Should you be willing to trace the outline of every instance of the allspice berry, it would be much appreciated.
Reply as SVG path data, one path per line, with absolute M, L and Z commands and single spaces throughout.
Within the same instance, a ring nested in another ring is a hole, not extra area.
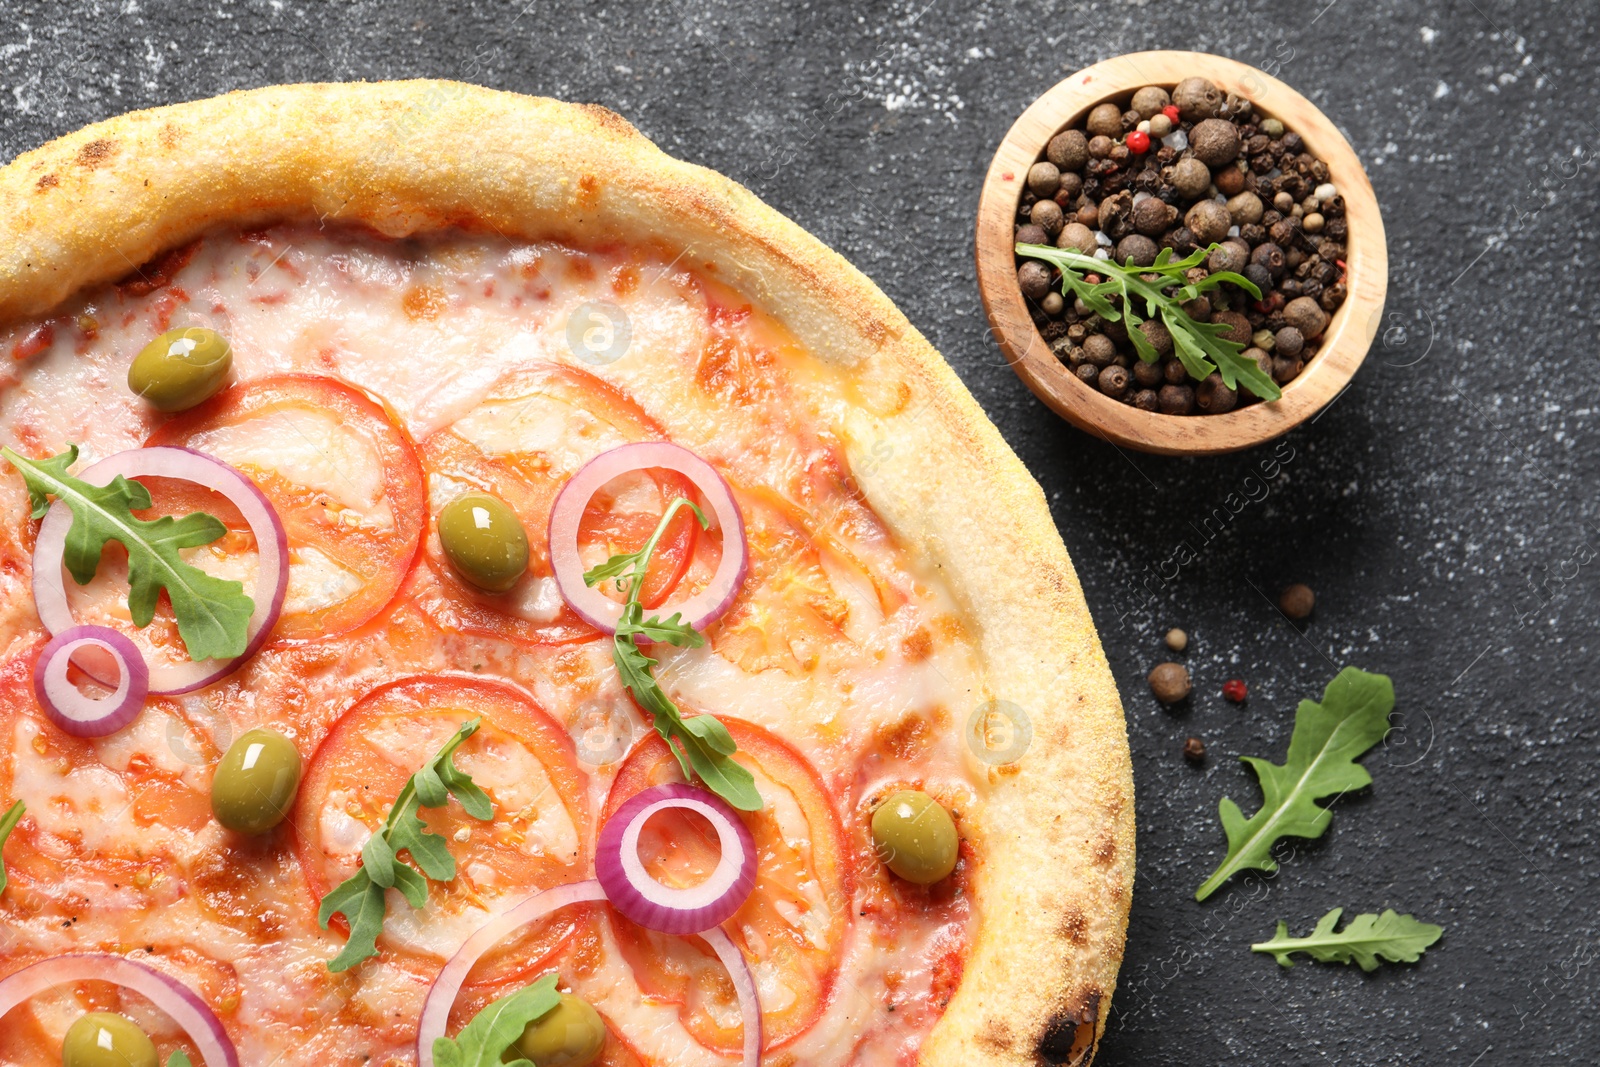
M 1295 621 L 1303 621 L 1311 616 L 1314 608 L 1315 600 L 1313 589 L 1302 583 L 1295 583 L 1286 587 L 1280 595 L 1279 606 L 1285 616 Z
M 1062 230 L 1065 220 L 1061 207 L 1052 200 L 1040 200 L 1034 204 L 1030 210 L 1029 218 L 1032 223 L 1041 227 L 1047 235 L 1053 236 Z
M 1137 232 L 1148 237 L 1158 237 L 1176 220 L 1178 213 L 1176 208 L 1155 196 L 1150 196 L 1134 205 L 1132 211 L 1132 220 L 1134 228 Z
M 1088 159 L 1087 138 L 1080 130 L 1068 130 L 1056 135 L 1047 145 L 1046 154 L 1047 160 L 1063 172 L 1081 170 Z
M 1106 102 L 1096 106 L 1090 111 L 1086 123 L 1086 128 L 1091 135 L 1101 135 L 1113 138 L 1120 137 L 1123 131 L 1122 110 L 1116 103 Z
M 1194 391 L 1190 386 L 1182 384 L 1168 384 L 1162 386 L 1158 393 L 1158 402 L 1161 413 L 1171 415 L 1190 415 L 1194 409 L 1195 399 Z
M 1029 260 L 1019 267 L 1017 273 L 1018 283 L 1024 297 L 1032 301 L 1042 300 L 1050 291 L 1050 269 L 1039 261 Z
M 1104 367 L 1111 363 L 1116 355 L 1116 346 L 1109 338 L 1102 334 L 1092 334 L 1084 340 L 1083 347 L 1087 362 L 1097 367 Z
M 1283 317 L 1287 325 L 1296 329 L 1305 339 L 1313 339 L 1321 335 L 1327 324 L 1328 317 L 1316 300 L 1310 297 L 1301 296 L 1289 301 L 1283 311 Z
M 1228 120 L 1219 118 L 1208 118 L 1195 125 L 1189 136 L 1190 147 L 1195 157 L 1212 169 L 1230 164 L 1237 158 L 1240 147 L 1238 127 Z
M 1101 392 L 1114 399 L 1119 399 L 1127 391 L 1130 381 L 1130 375 L 1126 368 L 1111 364 L 1100 371 L 1097 383 Z
M 1199 123 L 1220 113 L 1225 102 L 1225 96 L 1219 88 L 1207 79 L 1199 77 L 1191 77 L 1179 82 L 1172 92 L 1172 102 L 1178 107 L 1182 120 Z
M 1157 665 L 1149 674 L 1147 679 L 1153 693 L 1159 702 L 1169 705 L 1177 703 L 1187 698 L 1192 690 L 1189 674 L 1183 664 L 1168 662 Z
M 1243 191 L 1231 196 L 1226 205 L 1226 209 L 1234 224 L 1242 226 L 1260 222 L 1264 212 L 1264 206 L 1259 196 L 1251 191 Z M 1227 192 L 1219 183 L 1219 191 Z M 1239 173 L 1236 169 L 1231 173 Z
M 1224 384 L 1220 374 L 1214 372 L 1199 384 L 1195 391 L 1196 404 L 1208 414 L 1222 414 L 1232 410 L 1237 405 L 1237 392 Z
M 1211 183 L 1210 170 L 1196 158 L 1186 156 L 1174 165 L 1172 173 L 1171 182 L 1177 192 L 1186 199 L 1193 199 L 1204 195 Z
M 1016 243 L 1029 244 L 1042 244 L 1048 242 L 1048 236 L 1042 228 L 1030 222 L 1018 227 L 1015 237 Z
M 1211 319 L 1215 323 L 1222 324 L 1228 326 L 1228 332 L 1220 335 L 1227 340 L 1243 345 L 1249 344 L 1252 332 L 1247 316 L 1238 312 L 1228 311 L 1215 313 Z
M 1227 235 L 1232 223 L 1226 208 L 1215 200 L 1199 200 L 1185 214 L 1185 225 L 1194 235 L 1198 244 L 1205 245 L 1222 240 Z
M 1274 333 L 1274 354 L 1280 357 L 1294 358 L 1299 356 L 1304 347 L 1304 338 L 1300 331 L 1292 326 L 1284 326 Z
M 1174 349 L 1174 342 L 1171 334 L 1163 322 L 1155 320 L 1145 320 L 1139 324 L 1137 328 L 1145 337 L 1160 358 L 1171 355 Z M 1156 384 L 1153 380 L 1150 384 Z
M 1060 185 L 1060 170 L 1056 165 L 1047 161 L 1041 161 L 1032 165 L 1027 174 L 1027 185 L 1029 190 L 1040 198 L 1053 197 Z
M 1131 261 L 1135 266 L 1149 266 L 1153 264 L 1159 251 L 1154 241 L 1149 237 L 1138 233 L 1125 236 L 1117 245 L 1115 257 L 1117 262 L 1125 264 Z
M 1156 86 L 1149 86 L 1137 90 L 1133 95 L 1130 106 L 1132 110 L 1138 112 L 1141 118 L 1151 119 L 1172 102 L 1166 89 Z
M 1080 222 L 1075 221 L 1065 224 L 1056 242 L 1058 248 L 1070 248 L 1085 255 L 1092 255 L 1098 246 L 1094 233 L 1090 228 Z

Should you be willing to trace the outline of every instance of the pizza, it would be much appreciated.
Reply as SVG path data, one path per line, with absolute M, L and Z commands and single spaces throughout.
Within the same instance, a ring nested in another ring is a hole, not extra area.
M 945 363 L 867 278 L 731 180 L 667 157 L 612 112 L 441 82 L 277 87 L 124 116 L 23 154 L 0 177 L 0 803 L 5 881 L 0 900 L 0 1064 L 278 1064 L 912 1065 L 1088 1063 L 1104 1026 L 1123 945 L 1134 867 L 1131 769 L 1120 702 L 1073 570 L 1040 491 Z

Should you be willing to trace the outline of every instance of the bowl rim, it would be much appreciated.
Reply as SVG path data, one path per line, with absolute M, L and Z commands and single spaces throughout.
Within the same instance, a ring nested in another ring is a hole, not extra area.
M 1304 96 L 1265 72 L 1229 58 L 1203 53 L 1161 50 L 1120 55 L 1075 72 L 1042 94 L 1018 117 L 998 147 L 984 181 L 977 212 L 975 254 L 979 289 L 991 330 L 1013 370 L 1043 402 L 1080 429 L 1140 451 L 1177 455 L 1215 454 L 1247 448 L 1274 439 L 1319 413 L 1346 389 L 1380 327 L 1387 282 L 1387 245 L 1376 195 L 1355 151 L 1333 123 Z M 1302 137 L 1307 151 L 1326 163 L 1346 206 L 1346 301 L 1332 314 L 1319 352 L 1284 389 L 1281 400 L 1251 404 L 1222 415 L 1175 416 L 1143 411 L 1112 399 L 1078 381 L 1048 347 L 1030 317 L 1015 276 L 1014 222 L 1027 171 L 1051 136 L 1070 125 L 1097 104 L 1149 85 L 1170 86 L 1189 76 L 1207 77 L 1227 92 L 1243 97 Z

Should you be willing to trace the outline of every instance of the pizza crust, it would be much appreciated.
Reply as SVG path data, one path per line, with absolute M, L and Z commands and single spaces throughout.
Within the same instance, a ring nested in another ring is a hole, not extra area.
M 1020 760 L 1004 766 L 970 765 L 989 785 L 962 823 L 976 846 L 976 932 L 961 986 L 921 1052 L 923 1067 L 1088 1062 L 1104 1025 L 1123 948 L 1135 866 L 1131 765 L 1119 697 L 1076 577 L 1040 490 L 945 362 L 873 283 L 807 233 L 725 176 L 669 158 L 611 111 L 436 80 L 371 84 L 281 86 L 131 114 L 91 126 L 21 156 L 0 172 L 0 323 L 46 313 L 80 289 L 126 276 L 159 254 L 215 228 L 309 219 L 365 224 L 394 237 L 456 225 L 524 239 L 663 240 L 774 313 L 817 357 L 848 368 L 864 382 L 896 382 L 893 403 L 860 406 L 846 416 L 847 451 L 869 502 L 908 546 L 937 565 L 964 612 L 994 696 L 1026 710 L 1034 740 Z

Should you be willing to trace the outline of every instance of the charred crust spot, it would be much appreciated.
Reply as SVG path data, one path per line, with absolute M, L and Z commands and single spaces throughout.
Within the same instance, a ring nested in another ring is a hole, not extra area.
M 37 182 L 36 187 L 40 192 L 51 188 L 57 187 L 60 183 L 59 177 L 53 173 L 49 173 L 42 176 Z
M 1086 944 L 1088 937 L 1089 921 L 1083 911 L 1074 905 L 1069 905 L 1063 910 L 1057 930 L 1061 937 L 1076 945 Z
M 1057 1012 L 1047 1025 L 1037 1047 L 1038 1061 L 1045 1064 L 1075 1066 L 1088 1063 L 1092 1059 L 1097 1043 L 1097 1032 L 1102 994 L 1096 990 L 1086 990 L 1077 998 L 1076 1006 Z
M 114 141 L 102 138 L 87 143 L 77 152 L 76 163 L 89 169 L 94 169 L 109 159 L 115 151 L 116 146 Z

